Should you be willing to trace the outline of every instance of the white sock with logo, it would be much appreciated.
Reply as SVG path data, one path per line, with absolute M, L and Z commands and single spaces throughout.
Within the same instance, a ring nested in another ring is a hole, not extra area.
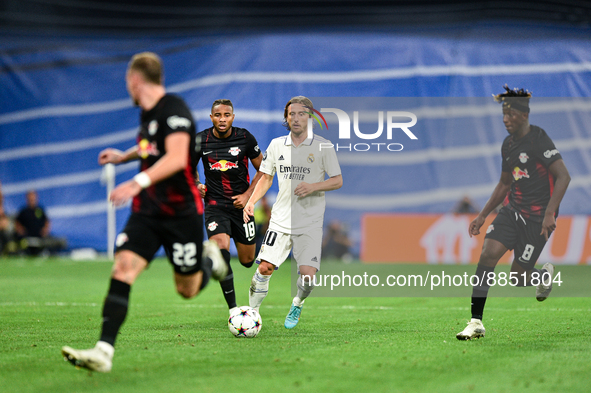
M 249 305 L 258 311 L 264 299 L 267 295 L 269 286 L 269 281 L 272 275 L 263 275 L 259 273 L 258 269 L 254 273 L 251 283 L 249 294 Z
M 311 276 L 309 280 L 308 277 L 304 280 L 300 274 L 297 281 L 297 288 L 298 288 L 296 296 L 293 300 L 294 305 L 299 307 L 303 305 L 304 301 L 311 293 L 314 288 L 313 276 Z

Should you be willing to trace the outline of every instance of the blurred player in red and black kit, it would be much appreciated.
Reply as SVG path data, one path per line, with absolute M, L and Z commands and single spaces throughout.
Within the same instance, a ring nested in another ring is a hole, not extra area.
M 237 306 L 232 271 L 230 264 L 230 236 L 234 239 L 240 263 L 249 269 L 254 263 L 256 247 L 254 216 L 248 223 L 244 223 L 243 209 L 262 174 L 258 170 L 263 157 L 255 137 L 248 130 L 231 126 L 235 118 L 232 101 L 225 99 L 220 99 L 213 102 L 210 117 L 214 126 L 197 134 L 197 139 L 201 145 L 198 155 L 203 161 L 204 173 L 206 178 L 205 185 L 199 183 L 198 188 L 205 201 L 205 226 L 210 241 L 215 241 L 229 267 L 228 275 L 219 281 L 230 312 Z M 257 172 L 251 184 L 249 175 L 248 164 L 249 159 Z
M 103 306 L 103 320 L 100 339 L 94 348 L 86 350 L 77 350 L 66 346 L 62 348 L 63 357 L 77 367 L 83 367 L 94 371 L 105 372 L 111 371 L 115 340 L 127 314 L 131 286 L 142 271 L 147 268 L 159 248 L 163 246 L 174 269 L 174 278 L 177 292 L 185 298 L 192 298 L 206 286 L 210 277 L 217 279 L 227 276 L 227 268 L 217 247 L 213 242 L 203 243 L 202 215 L 203 205 L 195 184 L 195 176 L 197 163 L 195 122 L 188 107 L 180 97 L 167 94 L 163 84 L 162 62 L 155 53 L 145 52 L 134 55 L 129 64 L 126 76 L 127 89 L 134 103 L 141 108 L 140 125 L 137 145 L 124 152 L 114 149 L 106 149 L 100 152 L 98 160 L 101 165 L 109 163 L 117 164 L 140 158 L 140 174 L 115 188 L 110 195 L 110 201 L 116 206 L 122 206 L 133 197 L 132 212 L 123 231 L 117 236 L 115 260 L 109 290 Z
M 547 262 L 540 270 L 534 267 L 548 238 L 555 229 L 559 205 L 568 187 L 570 176 L 559 152 L 544 130 L 537 126 L 529 124 L 529 101 L 532 94 L 522 89 L 510 89 L 505 85 L 505 92 L 494 97 L 502 106 L 504 124 L 509 134 L 502 143 L 502 172 L 500 180 L 487 203 L 479 214 L 471 223 L 469 227 L 470 236 L 479 234 L 486 217 L 505 199 L 504 206 L 487 230 L 479 262 L 475 275 L 480 278 L 485 277 L 484 282 L 480 282 L 473 287 L 471 311 L 472 318 L 467 327 L 457 335 L 457 339 L 464 340 L 485 336 L 485 329 L 482 323 L 483 311 L 490 286 L 486 277 L 493 274 L 496 265 L 501 257 L 509 250 L 513 249 L 515 255 L 508 281 L 517 286 L 537 286 L 536 299 L 543 302 L 550 294 L 554 277 L 554 266 Z

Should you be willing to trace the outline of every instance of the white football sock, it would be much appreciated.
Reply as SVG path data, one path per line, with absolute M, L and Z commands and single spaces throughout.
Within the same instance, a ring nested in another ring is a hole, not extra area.
M 259 273 L 258 269 L 254 273 L 251 283 L 249 294 L 249 306 L 256 309 L 258 311 L 262 303 L 268 292 L 269 285 L 269 281 L 272 275 L 263 275 Z
M 302 280 L 301 274 L 297 281 L 297 288 L 298 288 L 296 296 L 293 301 L 295 306 L 299 306 L 303 305 L 304 301 L 311 293 L 314 288 L 313 277 L 311 281 L 306 278 L 306 280 Z

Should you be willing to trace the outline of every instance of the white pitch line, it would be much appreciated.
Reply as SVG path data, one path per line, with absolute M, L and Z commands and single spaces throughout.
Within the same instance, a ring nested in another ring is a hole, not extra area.
M 408 308 L 403 305 L 393 306 L 364 306 L 352 305 L 330 306 L 320 306 L 310 305 L 309 308 L 320 310 L 365 310 L 388 311 L 402 310 L 409 311 L 438 311 L 442 310 L 453 311 L 467 311 L 470 307 L 441 307 L 437 306 L 429 307 L 416 307 Z M 102 303 L 50 302 L 41 303 L 37 302 L 1 302 L 0 307 L 98 307 L 102 307 Z M 513 312 L 513 311 L 524 312 L 591 312 L 591 308 L 566 308 L 562 306 L 558 308 L 506 308 L 490 307 L 490 311 Z M 172 307 L 185 308 L 214 309 L 226 308 L 225 304 L 216 304 L 194 303 L 192 304 L 173 304 L 167 305 Z M 284 309 L 286 306 L 264 305 L 260 308 L 267 309 Z M 153 304 L 133 303 L 133 307 L 153 307 Z

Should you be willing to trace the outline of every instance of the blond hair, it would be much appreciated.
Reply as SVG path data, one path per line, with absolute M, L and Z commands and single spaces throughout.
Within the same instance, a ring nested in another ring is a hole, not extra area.
M 159 56 L 152 52 L 143 52 L 134 55 L 129 62 L 128 70 L 137 72 L 141 74 L 145 81 L 162 86 L 163 78 L 163 69 L 162 62 Z

